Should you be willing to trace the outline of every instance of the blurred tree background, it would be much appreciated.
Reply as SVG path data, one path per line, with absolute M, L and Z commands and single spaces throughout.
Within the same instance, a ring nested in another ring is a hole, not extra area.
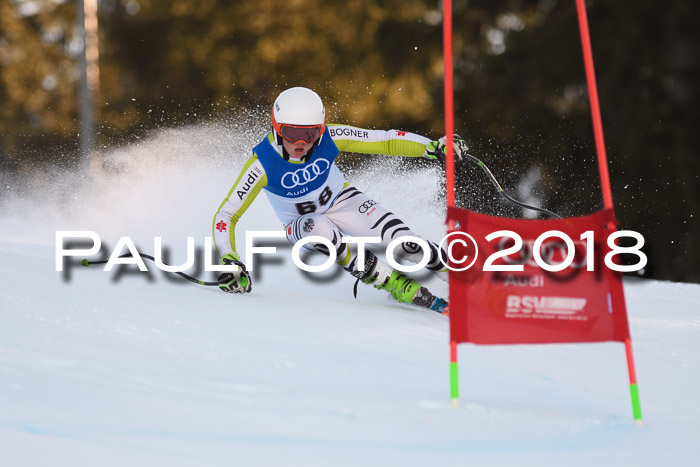
M 440 1 L 406 0 L 324 2 L 320 0 L 99 0 L 100 85 L 96 99 L 98 148 L 125 144 L 153 129 L 200 122 L 250 111 L 265 116 L 275 96 L 284 88 L 298 84 L 316 89 L 327 103 L 330 120 L 371 128 L 399 128 L 434 137 L 443 133 L 442 5 Z M 486 162 L 510 194 L 566 215 L 585 214 L 602 207 L 585 78 L 574 0 L 454 0 L 456 129 L 469 141 L 473 154 Z M 645 236 L 650 263 L 642 275 L 663 279 L 700 282 L 700 233 L 698 229 L 700 194 L 699 136 L 700 28 L 696 26 L 700 4 L 692 1 L 658 2 L 647 0 L 589 0 L 587 6 L 616 211 L 623 228 L 639 231 Z M 81 40 L 76 0 L 1 0 L 0 9 L 0 167 L 3 173 L 16 175 L 58 164 L 79 167 L 79 96 Z M 500 203 L 484 175 L 467 163 L 458 163 L 459 205 L 483 212 L 515 216 L 528 214 Z

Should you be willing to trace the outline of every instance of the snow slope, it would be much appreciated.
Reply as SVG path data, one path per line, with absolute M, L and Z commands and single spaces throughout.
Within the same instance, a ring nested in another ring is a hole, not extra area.
M 639 429 L 632 421 L 625 356 L 622 344 L 481 347 L 460 345 L 461 406 L 455 410 L 449 403 L 448 320 L 435 313 L 394 305 L 376 290 L 362 286 L 355 301 L 350 277 L 324 272 L 319 279 L 302 273 L 291 264 L 289 247 L 277 241 L 278 254 L 258 265 L 251 295 L 237 296 L 170 278 L 147 263 L 152 272 L 102 272 L 100 267 L 81 268 L 74 259 L 66 274 L 55 271 L 55 230 L 93 230 L 102 237 L 108 254 L 120 236 L 131 236 L 142 251 L 153 253 L 153 236 L 161 235 L 176 265 L 184 261 L 186 236 L 195 236 L 200 247 L 214 213 L 247 156 L 247 142 L 256 137 L 231 131 L 230 125 L 214 125 L 166 131 L 109 155 L 119 169 L 86 182 L 78 176 L 56 174 L 25 187 L 12 186 L 0 212 L 0 460 L 2 466 L 51 466 L 386 465 L 697 465 L 700 411 L 695 395 L 700 382 L 700 285 L 631 281 L 625 285 L 645 426 Z M 395 161 L 380 159 L 350 177 L 420 232 L 436 239 L 443 235 L 439 171 L 411 171 Z M 243 220 L 238 232 L 280 228 L 264 197 Z M 411 185 L 409 194 L 396 183 L 397 174 Z M 445 285 L 429 280 L 429 285 L 444 294 Z

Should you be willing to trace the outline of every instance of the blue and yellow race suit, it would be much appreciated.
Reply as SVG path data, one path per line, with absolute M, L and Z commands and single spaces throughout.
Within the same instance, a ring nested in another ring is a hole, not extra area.
M 275 133 L 270 133 L 254 148 L 252 156 L 247 160 L 236 181 L 216 213 L 213 223 L 213 236 L 218 253 L 222 257 L 230 253 L 236 254 L 235 228 L 238 221 L 260 192 L 264 190 L 283 227 L 302 215 L 312 213 L 322 213 L 331 207 L 335 199 L 348 183 L 334 162 L 340 152 L 412 157 L 424 156 L 429 139 L 413 133 L 396 130 L 368 130 L 345 125 L 329 124 L 309 159 L 302 162 L 284 159 L 282 146 L 277 144 Z

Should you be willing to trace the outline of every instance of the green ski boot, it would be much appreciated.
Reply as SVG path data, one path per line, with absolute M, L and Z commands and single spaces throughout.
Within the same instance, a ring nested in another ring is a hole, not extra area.
M 402 274 L 395 270 L 393 270 L 388 278 L 380 284 L 375 284 L 375 288 L 388 291 L 395 300 L 401 303 L 413 303 L 413 298 L 417 291 L 421 288 L 421 284 L 409 277 Z
M 419 282 L 393 269 L 379 260 L 374 254 L 367 252 L 365 271 L 352 273 L 356 277 L 365 284 L 372 285 L 379 290 L 384 290 L 390 293 L 393 299 L 400 303 L 407 303 L 430 309 L 443 314 L 448 314 L 448 302 L 441 298 L 432 295 L 427 288 L 421 286 Z

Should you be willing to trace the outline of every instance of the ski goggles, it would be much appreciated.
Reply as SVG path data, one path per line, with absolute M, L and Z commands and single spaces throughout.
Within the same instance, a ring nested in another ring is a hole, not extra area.
M 303 126 L 286 124 L 280 124 L 279 133 L 284 140 L 293 144 L 297 144 L 301 142 L 308 144 L 315 142 L 320 136 L 323 130 L 324 125 Z

